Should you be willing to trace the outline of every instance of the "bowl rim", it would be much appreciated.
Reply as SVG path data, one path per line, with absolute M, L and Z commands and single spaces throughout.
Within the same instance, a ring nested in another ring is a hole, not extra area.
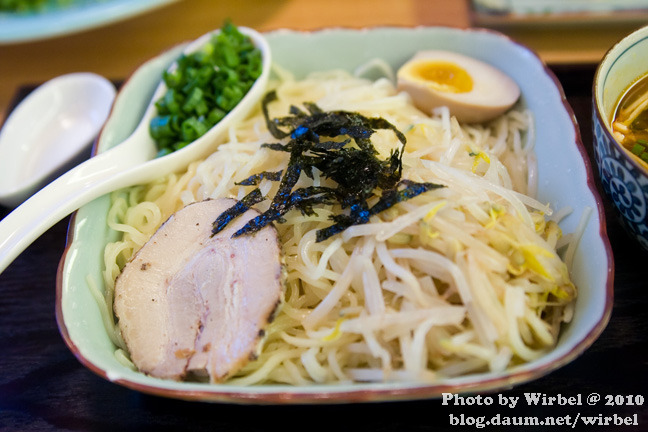
M 430 383 L 407 385 L 399 382 L 397 386 L 384 386 L 373 388 L 361 385 L 354 389 L 332 385 L 312 386 L 305 388 L 283 385 L 268 385 L 260 392 L 239 391 L 226 385 L 205 386 L 204 390 L 179 389 L 152 385 L 114 376 L 85 357 L 70 336 L 63 317 L 62 297 L 65 261 L 74 239 L 74 226 L 77 212 L 72 215 L 68 232 L 66 246 L 59 263 L 56 282 L 56 318 L 60 333 L 69 349 L 82 364 L 102 378 L 130 389 L 153 395 L 185 400 L 247 404 L 327 404 L 428 399 L 440 397 L 444 392 L 463 393 L 470 392 L 503 391 L 519 384 L 540 378 L 573 361 L 592 345 L 606 327 L 612 313 L 614 276 L 614 260 L 607 232 L 605 214 L 601 198 L 594 181 L 592 166 L 582 141 L 580 130 L 573 111 L 566 97 L 563 87 L 553 72 L 537 54 L 526 46 L 495 30 L 480 28 L 462 29 L 444 26 L 423 26 L 411 27 L 382 25 L 361 28 L 327 27 L 311 30 L 275 29 L 261 34 L 279 34 L 284 33 L 310 35 L 332 31 L 363 32 L 377 30 L 404 29 L 413 31 L 419 29 L 441 29 L 451 32 L 491 34 L 526 51 L 542 68 L 558 91 L 561 102 L 575 132 L 574 141 L 583 162 L 587 176 L 586 184 L 596 203 L 596 210 L 600 223 L 596 236 L 602 241 L 604 254 L 607 262 L 604 302 L 596 323 L 570 348 L 551 361 L 540 363 L 531 369 L 512 370 L 497 376 L 477 378 L 473 381 Z M 93 154 L 97 149 L 98 139 L 93 148 Z M 170 47 L 159 54 L 167 52 Z
M 602 129 L 608 137 L 611 144 L 617 151 L 624 155 L 626 160 L 637 170 L 648 177 L 648 163 L 645 163 L 627 149 L 614 138 L 613 132 L 610 121 L 603 109 L 602 93 L 607 78 L 611 69 L 618 60 L 635 45 L 648 39 L 648 24 L 628 34 L 619 40 L 607 50 L 598 65 L 595 72 L 592 85 L 592 102 L 593 110 L 597 118 L 598 123 L 602 125 Z M 648 67 L 643 74 L 633 78 L 623 92 L 617 96 L 615 103 L 616 107 L 624 93 L 639 80 L 644 77 L 648 77 Z M 616 54 L 620 49 L 623 52 Z

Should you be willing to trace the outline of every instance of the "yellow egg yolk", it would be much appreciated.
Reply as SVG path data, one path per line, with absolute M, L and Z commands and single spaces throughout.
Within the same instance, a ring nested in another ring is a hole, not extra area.
M 412 77 L 423 81 L 439 91 L 453 93 L 465 93 L 471 91 L 473 87 L 473 80 L 467 71 L 454 63 L 446 61 L 432 60 L 422 60 L 412 64 L 410 71 Z

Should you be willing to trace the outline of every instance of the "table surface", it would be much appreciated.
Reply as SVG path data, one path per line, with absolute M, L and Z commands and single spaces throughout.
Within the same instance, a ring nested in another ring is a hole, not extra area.
M 491 26 L 482 22 L 471 6 L 471 0 L 246 0 L 242 2 L 231 0 L 180 0 L 147 13 L 78 33 L 29 42 L 0 45 L 0 119 L 16 87 L 28 83 L 40 83 L 62 74 L 83 71 L 94 72 L 112 79 L 126 77 L 141 64 L 174 44 L 193 39 L 220 26 L 225 18 L 230 18 L 237 24 L 251 27 L 263 31 L 285 28 L 312 30 L 333 26 L 355 28 L 378 26 L 426 26 L 439 25 L 463 28 L 473 25 L 488 26 L 508 34 L 537 52 L 544 61 L 556 64 L 590 63 L 598 61 L 611 45 L 622 37 L 648 21 L 648 14 L 637 14 L 635 19 L 618 19 L 614 14 L 593 16 L 591 20 L 565 18 L 556 24 L 548 20 L 544 26 L 542 18 L 518 22 L 501 18 Z
M 507 411 L 491 407 L 467 407 L 445 406 L 438 400 L 340 405 L 302 406 L 248 406 L 178 401 L 139 393 L 105 381 L 81 365 L 66 347 L 58 331 L 54 311 L 56 268 L 65 246 L 68 218 L 46 232 L 0 275 L 0 431 L 63 430 L 136 430 L 154 427 L 158 430 L 266 430 L 271 424 L 283 428 L 301 428 L 338 430 L 405 431 L 428 430 L 471 430 L 450 425 L 450 415 L 473 415 L 551 416 L 570 415 L 636 416 L 639 426 L 597 430 L 648 430 L 648 401 L 640 406 L 554 406 L 532 407 L 522 404 Z M 523 398 L 523 393 L 538 392 L 551 396 L 597 393 L 615 395 L 648 395 L 648 359 L 645 348 L 648 341 L 648 298 L 643 270 L 648 262 L 648 253 L 627 235 L 619 223 L 610 203 L 597 183 L 605 206 L 608 230 L 615 259 L 615 302 L 610 322 L 598 340 L 575 361 L 544 377 L 498 394 Z M 581 128 L 582 137 L 594 167 L 591 145 L 591 87 L 594 65 L 577 61 L 578 65 L 556 64 L 552 66 L 563 86 Z M 161 36 L 151 43 L 137 39 L 130 59 L 111 67 L 110 53 L 97 53 L 86 61 L 110 77 L 123 78 L 140 62 L 178 40 L 178 30 L 166 39 Z M 294 18 L 303 7 L 292 1 L 277 2 L 247 1 L 269 13 L 268 21 L 259 24 L 231 7 L 227 9 L 237 22 L 266 29 L 275 25 L 287 27 L 286 20 Z M 24 95 L 18 86 L 47 79 L 46 72 L 25 75 L 29 79 L 8 83 L 0 80 L 4 109 L 9 112 L 15 101 Z M 180 11 L 178 4 L 149 15 L 109 27 L 126 31 L 137 22 L 152 27 L 159 25 L 151 21 Z M 188 39 L 220 24 L 221 17 L 200 19 L 194 27 L 183 30 Z M 411 25 L 415 20 L 400 7 L 388 23 Z M 375 25 L 385 19 L 383 8 L 368 11 L 362 22 Z M 59 39 L 71 43 L 73 52 L 84 52 L 88 48 L 81 38 L 71 36 Z M 19 47 L 0 47 L 0 67 L 5 68 L 6 55 L 19 55 Z M 75 63 L 62 60 L 49 68 L 47 73 L 58 74 Z M 332 24 L 336 12 L 322 10 L 322 26 Z M 52 41 L 30 45 L 34 53 L 48 48 Z M 421 7 L 422 2 L 413 0 L 405 2 L 409 8 Z M 89 32 L 89 38 L 100 38 L 104 29 Z M 198 0 L 181 2 L 186 6 L 202 4 Z M 116 35 L 118 43 L 125 43 L 129 38 Z M 280 3 L 284 8 L 272 9 L 269 3 Z M 7 214 L 8 209 L 0 207 L 0 218 Z M 341 11 L 345 23 L 354 23 Z M 38 63 L 25 60 L 27 67 Z M 432 23 L 438 16 L 425 18 Z M 312 420 L 306 424 L 296 418 Z M 541 430 L 526 426 L 523 430 Z

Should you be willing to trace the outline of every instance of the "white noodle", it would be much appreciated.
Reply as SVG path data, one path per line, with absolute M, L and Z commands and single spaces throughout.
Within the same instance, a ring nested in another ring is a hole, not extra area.
M 575 235 L 560 237 L 560 230 L 548 220 L 553 210 L 533 197 L 536 185 L 533 120 L 527 111 L 515 109 L 486 125 L 461 125 L 444 106 L 427 115 L 416 109 L 406 94 L 398 93 L 389 78 L 370 81 L 339 71 L 324 71 L 297 81 L 289 72 L 275 65 L 277 101 L 268 106 L 271 117 L 285 117 L 291 106 L 315 101 L 323 110 L 352 110 L 370 117 L 383 117 L 407 136 L 403 158 L 403 177 L 412 181 L 429 182 L 442 186 L 373 216 L 367 224 L 352 226 L 341 234 L 317 243 L 316 232 L 330 225 L 330 218 L 342 209 L 329 205 L 318 207 L 314 216 L 291 210 L 276 227 L 282 243 L 286 274 L 283 304 L 267 331 L 257 360 L 250 362 L 229 381 L 234 384 L 289 383 L 295 385 L 357 381 L 434 381 L 441 378 L 491 370 L 499 372 L 519 362 L 534 359 L 556 344 L 561 322 L 569 320 L 576 291 L 555 249 L 568 242 L 566 256 L 569 264 L 588 219 L 585 214 Z M 251 190 L 235 183 L 261 171 L 275 172 L 285 169 L 290 155 L 260 147 L 265 143 L 277 142 L 266 129 L 260 108 L 233 129 L 213 154 L 190 165 L 186 173 L 174 174 L 150 185 L 114 195 L 108 219 L 110 228 L 122 234 L 122 240 L 107 245 L 104 257 L 106 296 L 93 289 L 107 327 L 114 326 L 110 314 L 114 281 L 123 265 L 170 214 L 187 204 L 208 198 L 241 198 Z M 381 160 L 403 147 L 391 131 L 377 131 L 371 138 Z M 312 179 L 302 176 L 297 186 L 333 186 L 333 182 L 315 168 Z M 356 72 L 391 77 L 384 62 L 377 61 Z M 272 197 L 278 188 L 277 182 L 263 180 L 258 187 L 265 196 Z M 270 206 L 267 199 L 256 207 L 262 212 Z M 559 211 L 552 216 L 559 220 L 564 214 Z

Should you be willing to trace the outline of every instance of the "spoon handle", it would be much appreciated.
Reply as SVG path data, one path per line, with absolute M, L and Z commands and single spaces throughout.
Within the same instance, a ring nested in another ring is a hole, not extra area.
M 32 196 L 0 221 L 0 274 L 23 251 L 36 239 L 55 224 L 85 204 L 113 190 L 133 185 L 152 175 L 149 163 L 142 165 L 150 156 L 133 152 L 132 147 L 124 143 L 93 157 L 64 174 Z

